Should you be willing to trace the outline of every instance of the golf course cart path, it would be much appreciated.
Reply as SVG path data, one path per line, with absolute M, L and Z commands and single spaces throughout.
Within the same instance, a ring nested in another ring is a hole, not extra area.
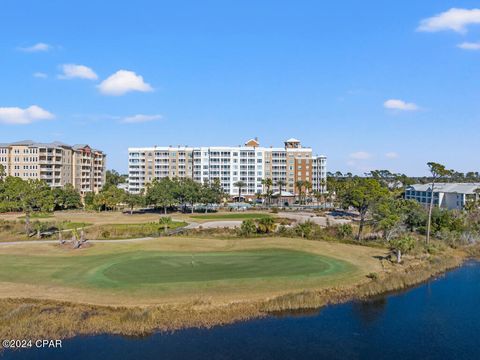
M 202 223 L 197 223 L 193 222 L 189 224 L 189 225 L 184 228 L 188 229 L 197 229 L 202 228 L 206 229 L 223 228 L 231 228 L 240 227 L 243 221 L 239 220 L 221 220 L 219 221 L 210 221 Z
M 314 214 L 306 212 L 300 212 L 296 213 L 292 212 L 281 212 L 277 214 L 279 217 L 288 219 L 293 220 L 298 223 L 303 223 L 307 221 L 310 221 L 314 223 L 323 227 L 327 227 L 327 217 L 323 216 L 318 216 Z M 331 225 L 339 225 L 352 222 L 350 220 L 344 219 L 337 219 L 331 216 L 327 216 Z

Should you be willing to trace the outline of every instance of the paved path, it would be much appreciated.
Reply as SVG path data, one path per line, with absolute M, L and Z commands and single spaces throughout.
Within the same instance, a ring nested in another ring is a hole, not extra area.
M 205 229 L 222 228 L 231 228 L 240 227 L 243 221 L 235 220 L 222 221 L 224 220 L 220 221 L 213 221 L 201 223 L 191 223 L 187 226 L 184 228 L 189 229 L 197 229 L 201 228 Z
M 279 217 L 293 220 L 297 222 L 302 223 L 309 220 L 318 225 L 325 227 L 327 226 L 327 217 L 323 216 L 317 216 L 314 214 L 306 212 L 282 212 L 278 213 Z M 345 219 L 341 219 L 330 216 L 328 216 L 329 221 L 331 225 L 337 225 L 342 224 L 349 223 L 352 221 Z

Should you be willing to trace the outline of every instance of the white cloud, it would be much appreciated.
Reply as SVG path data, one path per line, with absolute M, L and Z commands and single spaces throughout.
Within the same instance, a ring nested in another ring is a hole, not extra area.
M 369 172 L 371 169 L 371 165 L 367 164 L 363 162 L 359 162 L 351 160 L 346 162 L 347 166 L 353 169 L 357 172 Z
M 0 123 L 9 124 L 29 124 L 35 121 L 53 119 L 54 115 L 47 111 L 36 105 L 33 105 L 29 107 L 24 109 L 17 107 L 0 107 Z
M 417 30 L 425 32 L 436 32 L 446 30 L 452 30 L 461 33 L 467 33 L 467 25 L 480 24 L 480 9 L 468 9 L 452 8 L 447 11 L 421 21 Z
M 399 154 L 395 152 L 387 152 L 385 155 L 386 158 L 391 159 L 395 159 L 399 157 Z
M 153 87 L 144 81 L 142 76 L 136 74 L 135 72 L 126 70 L 119 70 L 103 81 L 97 86 L 102 94 L 116 96 L 123 95 L 127 93 L 132 91 L 147 92 L 153 91 Z
M 140 123 L 153 121 L 162 119 L 162 115 L 150 115 L 138 114 L 132 116 L 126 117 L 121 121 L 124 123 Z
M 409 103 L 399 99 L 390 99 L 386 101 L 383 104 L 385 108 L 389 109 L 405 111 L 415 111 L 419 109 L 419 107 L 414 103 Z
M 63 73 L 57 76 L 61 79 L 71 79 L 76 78 L 94 80 L 98 79 L 97 74 L 90 68 L 84 65 L 70 64 L 65 64 L 61 66 Z
M 480 42 L 464 42 L 458 45 L 457 46 L 457 47 L 465 50 L 480 50 Z
M 41 72 L 36 72 L 32 75 L 36 78 L 43 78 L 43 79 L 48 77 L 49 76 L 45 73 Z
M 17 48 L 21 51 L 28 52 L 45 52 L 50 50 L 51 48 L 50 44 L 42 43 L 41 42 L 34 45 L 27 47 L 21 47 Z
M 371 158 L 371 154 L 367 152 L 363 151 L 359 151 L 357 152 L 351 153 L 349 156 L 350 159 L 357 160 L 366 160 L 370 158 Z

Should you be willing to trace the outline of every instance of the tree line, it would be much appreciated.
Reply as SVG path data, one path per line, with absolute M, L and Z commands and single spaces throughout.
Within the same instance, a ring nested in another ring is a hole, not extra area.
M 206 212 L 210 205 L 221 203 L 226 196 L 218 180 L 211 182 L 199 183 L 189 178 L 176 178 L 172 179 L 168 178 L 155 179 L 147 185 L 145 191 L 139 194 L 132 194 L 118 188 L 112 184 L 108 184 L 97 194 L 89 193 L 85 195 L 85 207 L 99 211 L 106 210 L 117 210 L 119 206 L 126 205 L 132 212 L 135 207 L 148 206 L 152 206 L 156 208 L 162 208 L 166 214 L 168 208 L 180 206 L 184 212 L 189 204 L 190 212 L 194 211 L 195 204 L 202 203 Z
M 480 240 L 480 214 L 478 197 L 474 198 L 473 202 L 469 203 L 464 211 L 441 209 L 433 205 L 433 195 L 427 207 L 422 206 L 418 201 L 404 199 L 405 187 L 411 184 L 413 180 L 401 174 L 393 174 L 386 170 L 377 170 L 370 173 L 366 177 L 338 174 L 331 175 L 328 180 L 329 190 L 329 200 L 335 208 L 354 209 L 358 214 L 358 230 L 355 238 L 360 241 L 367 223 L 373 229 L 381 232 L 384 240 L 393 243 L 397 243 L 397 247 L 405 247 L 413 241 L 407 234 L 414 232 L 424 235 L 426 245 L 430 243 L 431 235 L 452 243 L 457 242 L 469 243 Z M 435 190 L 435 185 L 439 182 L 449 182 L 457 173 L 453 170 L 449 170 L 442 164 L 431 162 L 427 164 L 430 171 L 429 181 L 432 194 Z

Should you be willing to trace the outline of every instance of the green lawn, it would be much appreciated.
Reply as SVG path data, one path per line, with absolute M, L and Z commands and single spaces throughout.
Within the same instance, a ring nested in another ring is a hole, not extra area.
M 228 213 L 226 214 L 215 214 L 195 215 L 191 215 L 190 218 L 197 219 L 202 220 L 200 219 L 209 220 L 236 220 L 253 219 L 257 219 L 271 217 L 269 214 L 263 213 Z
M 234 286 L 236 281 L 254 281 L 318 278 L 354 270 L 354 266 L 346 262 L 328 257 L 300 251 L 275 249 L 226 252 L 196 252 L 133 251 L 121 253 L 75 256 L 46 256 L 0 255 L 0 281 L 33 284 L 70 286 L 85 288 L 126 290 L 145 289 L 159 293 L 179 287 L 192 291 L 199 288 L 214 287 L 217 282 Z
M 74 229 L 83 228 L 93 225 L 89 223 L 79 222 L 74 222 L 66 221 L 59 224 L 58 225 L 59 229 L 64 230 Z

